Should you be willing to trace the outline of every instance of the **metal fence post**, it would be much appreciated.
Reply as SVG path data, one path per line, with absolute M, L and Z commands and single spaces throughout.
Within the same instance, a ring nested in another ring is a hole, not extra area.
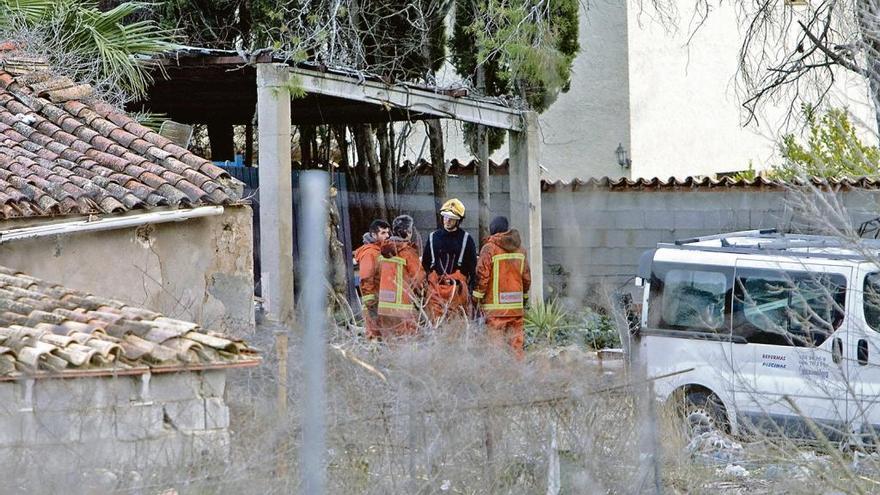
M 303 398 L 302 443 L 300 462 L 303 484 L 302 493 L 309 495 L 323 495 L 326 490 L 326 449 L 324 416 L 326 407 L 325 386 L 326 319 L 325 314 L 327 299 L 327 201 L 329 189 L 328 173 L 320 171 L 308 171 L 301 174 L 299 190 L 301 194 L 299 225 L 299 255 L 302 293 L 299 306 L 302 310 L 303 336 L 302 356 L 305 389 Z

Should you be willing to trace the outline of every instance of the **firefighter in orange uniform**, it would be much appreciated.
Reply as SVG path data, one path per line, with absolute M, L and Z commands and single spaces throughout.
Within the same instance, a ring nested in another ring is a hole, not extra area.
M 354 262 L 359 266 L 360 287 L 362 306 L 362 314 L 364 318 L 367 339 L 376 339 L 379 335 L 376 328 L 377 306 L 377 287 L 374 283 L 374 276 L 377 270 L 380 251 L 379 244 L 390 236 L 390 226 L 385 220 L 377 219 L 370 224 L 368 232 L 363 235 L 363 245 L 353 252 Z
M 445 202 L 439 211 L 443 221 L 443 227 L 431 233 L 425 246 L 422 256 L 422 266 L 427 274 L 427 312 L 433 324 L 456 318 L 469 318 L 471 310 L 470 292 L 475 284 L 477 252 L 476 244 L 473 238 L 460 227 L 465 215 L 465 206 L 460 200 L 453 198 Z
M 479 303 L 486 318 L 487 332 L 491 340 L 506 342 L 520 360 L 524 354 L 524 309 L 531 283 L 530 270 L 518 231 L 510 229 L 508 220 L 504 217 L 496 217 L 490 224 L 490 236 L 481 250 L 477 265 L 477 284 L 473 294 L 474 299 Z
M 392 221 L 391 236 L 380 244 L 381 253 L 378 259 L 378 268 L 374 276 L 373 281 L 378 289 L 377 322 L 379 337 L 385 340 L 414 335 L 417 330 L 418 313 L 414 303 L 416 296 L 421 290 L 425 276 L 420 262 L 416 245 L 413 241 L 414 237 L 413 218 L 407 215 L 400 215 Z

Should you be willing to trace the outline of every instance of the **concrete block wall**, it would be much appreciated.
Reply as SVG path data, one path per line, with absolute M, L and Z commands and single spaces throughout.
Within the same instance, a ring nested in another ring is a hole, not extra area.
M 544 192 L 542 196 L 545 274 L 547 285 L 558 287 L 564 285 L 574 298 L 598 299 L 636 274 L 640 254 L 660 243 L 691 237 L 740 230 L 774 228 L 786 232 L 822 232 L 828 222 L 838 226 L 847 222 L 856 228 L 866 220 L 880 216 L 880 191 L 845 191 L 823 196 L 822 201 L 817 201 L 817 195 L 770 188 L 706 188 L 686 190 L 660 189 L 639 190 L 635 189 L 617 190 L 591 188 L 574 190 L 562 188 Z M 825 201 L 844 214 L 837 218 L 828 208 L 820 206 Z
M 640 255 L 660 242 L 732 231 L 766 228 L 774 228 L 787 232 L 820 232 L 827 221 L 835 225 L 848 222 L 856 228 L 864 221 L 880 216 L 880 190 L 846 190 L 824 195 L 819 202 L 815 192 L 804 192 L 768 187 L 626 189 L 582 188 L 575 190 L 561 186 L 542 192 L 542 212 L 544 251 L 545 294 L 553 296 L 552 289 L 564 286 L 569 291 L 594 300 L 599 292 L 618 286 L 636 273 Z M 420 231 L 424 234 L 434 229 L 433 190 L 430 175 L 414 178 L 413 192 L 401 198 L 402 210 L 413 216 Z M 449 176 L 448 185 L 449 195 L 460 198 L 469 210 L 463 226 L 476 235 L 478 219 L 477 181 L 475 175 Z M 509 215 L 509 181 L 507 175 L 493 175 L 491 179 L 491 215 Z M 846 213 L 839 219 L 825 207 L 818 206 L 824 203 Z
M 229 410 L 225 402 L 226 372 L 222 370 L 211 371 L 57 379 L 28 379 L 17 381 L 0 382 L 0 474 L 22 478 L 62 475 L 66 471 L 98 468 L 125 472 L 131 470 L 184 469 L 190 466 L 225 465 L 229 455 Z
M 425 235 L 436 228 L 432 176 L 418 176 L 413 179 L 412 193 L 400 196 L 401 211 L 413 216 L 417 228 Z M 472 175 L 449 175 L 447 185 L 448 197 L 456 197 L 463 201 L 467 210 L 464 226 L 472 235 L 476 235 L 478 226 L 478 194 L 476 177 Z M 509 216 L 509 180 L 507 175 L 495 175 L 490 177 L 490 216 L 501 215 Z

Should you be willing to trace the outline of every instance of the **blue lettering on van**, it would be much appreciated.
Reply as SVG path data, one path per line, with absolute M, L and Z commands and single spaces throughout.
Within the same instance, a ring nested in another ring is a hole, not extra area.
M 786 369 L 787 365 L 782 363 L 772 362 L 762 362 L 762 366 L 764 367 L 778 369 Z
M 809 369 L 801 368 L 800 373 L 801 375 L 807 377 L 812 376 L 824 379 L 827 379 L 829 376 L 829 372 L 825 371 Z
M 786 356 L 782 355 L 768 354 L 762 354 L 762 359 L 767 360 L 771 360 L 784 361 L 786 360 Z

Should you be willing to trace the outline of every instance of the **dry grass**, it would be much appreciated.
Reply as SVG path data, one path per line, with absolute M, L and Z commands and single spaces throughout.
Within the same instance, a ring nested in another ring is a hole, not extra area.
M 674 411 L 644 400 L 645 382 L 628 377 L 622 366 L 603 366 L 585 352 L 572 348 L 532 351 L 523 362 L 481 340 L 477 331 L 463 329 L 392 347 L 368 343 L 341 330 L 334 331 L 327 353 L 327 437 L 328 493 L 402 494 L 423 493 L 489 494 L 546 494 L 549 486 L 558 485 L 562 494 L 699 493 L 751 494 L 790 493 L 878 493 L 877 456 L 860 455 L 854 467 L 854 455 L 829 444 L 801 447 L 788 440 L 759 437 L 739 440 L 744 445 L 727 460 L 712 457 L 711 452 L 689 450 Z M 79 487 L 82 493 L 158 494 L 170 488 L 182 493 L 286 494 L 300 491 L 298 459 L 300 442 L 301 378 L 298 340 L 292 337 L 286 415 L 279 416 L 276 403 L 278 369 L 274 354 L 274 328 L 261 328 L 253 340 L 265 351 L 265 362 L 260 368 L 231 372 L 226 394 L 232 417 L 232 451 L 228 465 L 191 463 L 174 469 L 147 468 L 110 474 L 98 471 L 88 476 L 99 484 Z M 59 484 L 45 476 L 21 487 L 20 493 L 77 493 L 70 483 L 83 477 L 59 476 Z M 736 476 L 736 469 L 725 471 L 728 463 L 749 471 L 748 477 Z M 77 471 L 88 467 L 88 460 L 70 461 Z
M 570 351 L 551 357 L 546 353 L 533 354 L 523 363 L 464 330 L 453 337 L 438 335 L 421 341 L 394 346 L 368 345 L 356 339 L 338 340 L 328 356 L 328 486 L 330 493 L 531 493 L 547 491 L 548 471 L 558 450 L 563 482 L 574 493 L 627 492 L 638 456 L 629 445 L 635 443 L 632 402 L 621 385 L 623 377 L 605 375 L 595 362 L 579 352 Z M 294 352 L 291 367 L 290 416 L 279 422 L 274 416 L 274 364 L 270 358 L 262 369 L 239 376 L 229 392 L 230 405 L 234 405 L 236 436 L 233 470 L 256 493 L 284 492 L 296 486 L 298 376 Z M 287 477 L 275 477 L 276 463 L 273 457 L 277 443 L 269 439 L 289 437 Z M 555 437 L 557 449 L 549 448 Z M 254 480 L 263 482 L 257 489 Z

